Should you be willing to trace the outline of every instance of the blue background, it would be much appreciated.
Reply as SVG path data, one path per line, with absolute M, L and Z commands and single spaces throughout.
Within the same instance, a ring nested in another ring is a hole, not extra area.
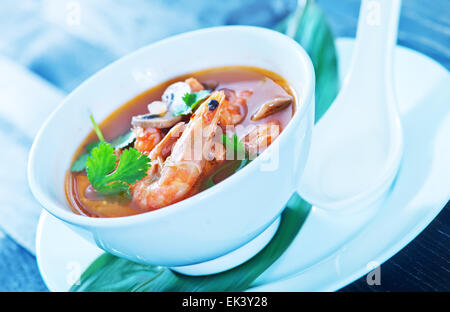
M 65 7 L 64 1 L 17 1 L 3 1 L 0 16 L 0 53 L 34 72 L 67 93 L 99 69 L 125 54 L 151 42 L 177 33 L 204 27 L 228 24 L 242 24 L 272 27 L 296 7 L 296 0 L 203 1 L 199 0 L 161 1 L 79 1 L 84 20 L 78 27 L 68 27 L 64 17 L 60 13 Z M 449 290 L 450 286 L 448 245 L 450 245 L 449 210 L 448 204 L 435 221 L 416 240 L 383 266 L 383 272 L 391 272 L 390 279 L 384 280 L 382 288 L 375 289 L 366 285 L 363 279 L 352 284 L 344 290 Z M 415 49 L 433 58 L 449 69 L 450 65 L 450 0 L 404 0 L 400 22 L 399 44 Z M 0 229 L 0 291 L 47 291 L 37 269 L 35 257 Z M 316 0 L 326 13 L 336 37 L 345 36 L 353 37 L 355 33 L 360 0 Z

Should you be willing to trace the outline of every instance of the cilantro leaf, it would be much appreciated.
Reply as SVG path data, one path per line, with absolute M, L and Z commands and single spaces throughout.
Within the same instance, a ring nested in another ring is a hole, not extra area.
M 135 132 L 131 131 L 127 132 L 127 133 L 116 138 L 111 141 L 111 144 L 113 147 L 121 149 L 126 147 L 132 143 L 136 140 L 136 136 Z
M 128 184 L 134 184 L 145 177 L 150 166 L 150 159 L 147 155 L 141 154 L 136 148 L 130 148 L 122 152 L 119 163 L 114 173 L 116 178 Z
M 201 186 L 205 189 L 207 189 L 217 184 L 213 181 L 215 181 L 217 177 L 219 177 L 225 172 L 229 171 L 230 169 L 233 170 L 233 174 L 237 172 L 243 168 L 249 163 L 250 163 L 250 159 L 246 158 L 240 161 L 236 160 L 235 160 L 231 162 L 220 168 L 220 169 L 210 176 L 208 178 Z
M 197 97 L 195 93 L 186 93 L 182 98 L 187 107 L 191 107 L 195 102 Z
M 106 142 L 102 133 L 98 125 L 95 121 L 92 114 L 91 113 L 90 118 L 92 123 L 95 131 L 101 143 L 102 142 Z
M 174 113 L 175 116 L 186 115 L 188 115 L 194 112 L 198 105 L 211 94 L 211 91 L 207 90 L 202 90 L 197 92 L 191 93 L 186 93 L 182 98 L 184 102 L 185 106 L 180 109 Z
M 150 165 L 150 159 L 145 155 L 141 154 L 138 150 L 131 148 L 123 151 L 120 157 L 118 165 L 116 166 L 117 157 L 112 146 L 108 142 L 104 142 L 92 150 L 91 154 L 86 161 L 86 170 L 88 178 L 91 184 L 98 193 L 105 195 L 129 195 L 129 186 L 136 183 L 147 175 L 147 171 Z
M 86 153 L 81 155 L 72 163 L 71 170 L 73 172 L 81 172 L 86 169 L 85 164 L 85 163 L 90 154 Z
M 90 118 L 90 119 L 93 125 L 95 131 L 100 141 L 95 141 L 90 143 L 85 147 L 86 153 L 83 154 L 78 157 L 73 163 L 71 167 L 71 171 L 74 172 L 81 172 L 86 169 L 86 161 L 88 158 L 91 152 L 94 148 L 99 146 L 101 142 L 106 142 L 102 133 L 98 125 L 95 121 L 92 114 L 91 113 Z
M 197 92 L 191 93 L 187 93 L 183 96 L 183 100 L 187 106 L 191 107 L 192 110 L 194 110 L 202 100 L 206 99 L 211 93 L 209 90 L 202 90 Z
M 80 155 L 73 163 L 71 167 L 71 171 L 74 172 L 81 172 L 86 169 L 86 167 L 85 163 L 91 152 L 93 148 L 99 146 L 101 142 L 97 141 L 93 141 L 95 142 L 90 143 L 85 147 L 86 153 Z
M 87 153 L 90 154 L 93 149 L 94 148 L 99 146 L 101 142 L 99 141 L 95 141 L 90 143 L 85 147 Z
M 71 167 L 71 172 L 81 172 L 86 169 L 85 163 L 91 152 L 94 148 L 99 146 L 102 142 L 106 142 L 102 133 L 99 127 L 95 121 L 92 115 L 89 115 L 95 131 L 100 141 L 95 141 L 88 144 L 85 148 L 86 152 L 78 157 L 73 163 Z M 110 143 L 112 147 L 121 149 L 126 147 L 135 141 L 136 137 L 135 133 L 132 131 L 130 131 L 125 134 L 115 138 Z
M 228 160 L 228 156 L 231 152 L 234 157 L 240 157 L 238 158 L 244 157 L 244 159 L 247 158 L 247 154 L 245 148 L 245 146 L 243 142 L 239 140 L 238 136 L 235 133 L 231 138 L 226 135 L 227 134 L 222 134 L 222 142 L 225 147 L 227 151 L 227 158 Z
M 96 147 L 92 150 L 91 155 L 87 158 L 86 163 L 86 169 L 89 180 L 93 187 L 97 189 L 102 183 L 104 178 L 115 169 L 116 161 L 116 156 L 114 153 L 114 148 L 108 143 L 105 142 Z

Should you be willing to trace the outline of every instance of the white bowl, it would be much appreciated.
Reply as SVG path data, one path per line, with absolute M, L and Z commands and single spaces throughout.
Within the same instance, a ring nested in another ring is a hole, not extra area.
M 307 158 L 314 118 L 314 70 L 308 55 L 295 41 L 277 32 L 261 28 L 242 26 L 231 26 L 206 29 L 175 36 L 147 46 L 115 62 L 91 77 L 69 95 L 52 114 L 38 133 L 31 150 L 28 169 L 29 181 L 33 194 L 46 210 L 66 223 L 79 234 L 111 253 L 137 262 L 167 266 L 186 266 L 218 258 L 246 244 L 263 232 L 278 218 L 286 202 L 296 189 Z M 66 199 L 64 188 L 64 179 L 75 150 L 92 129 L 89 118 L 91 111 L 98 120 L 102 120 L 127 101 L 153 86 L 180 75 L 208 68 L 229 65 L 244 65 L 261 67 L 272 71 L 284 77 L 293 89 L 297 98 L 296 113 L 276 141 L 261 155 L 242 170 L 215 186 L 188 199 L 158 210 L 132 216 L 115 218 L 91 218 L 73 213 Z

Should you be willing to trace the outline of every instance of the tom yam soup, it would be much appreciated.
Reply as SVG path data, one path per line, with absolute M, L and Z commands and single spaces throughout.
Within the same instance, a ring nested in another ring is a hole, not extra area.
M 162 208 L 183 200 L 217 184 L 244 167 L 267 148 L 281 133 L 295 112 L 295 96 L 286 81 L 275 73 L 255 67 L 231 66 L 204 70 L 175 78 L 150 89 L 121 106 L 99 125 L 91 115 L 93 130 L 76 151 L 65 181 L 66 196 L 75 213 L 92 217 L 116 217 L 132 215 Z

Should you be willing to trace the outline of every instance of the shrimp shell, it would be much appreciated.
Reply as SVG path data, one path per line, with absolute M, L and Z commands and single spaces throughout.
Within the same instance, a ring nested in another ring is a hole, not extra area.
M 197 110 L 195 116 L 190 120 L 181 136 L 173 146 L 171 155 L 162 163 L 159 177 L 152 176 L 148 176 L 135 184 L 132 190 L 133 202 L 145 211 L 158 209 L 177 202 L 184 199 L 194 187 L 202 173 L 204 169 L 207 159 L 206 155 L 210 152 L 213 139 L 223 105 L 225 95 L 223 91 L 214 91 L 207 100 L 203 102 Z M 211 110 L 208 104 L 211 100 L 215 100 L 219 103 L 216 108 Z M 200 153 L 196 153 L 195 148 L 200 148 Z M 198 143 L 202 144 L 198 147 Z

